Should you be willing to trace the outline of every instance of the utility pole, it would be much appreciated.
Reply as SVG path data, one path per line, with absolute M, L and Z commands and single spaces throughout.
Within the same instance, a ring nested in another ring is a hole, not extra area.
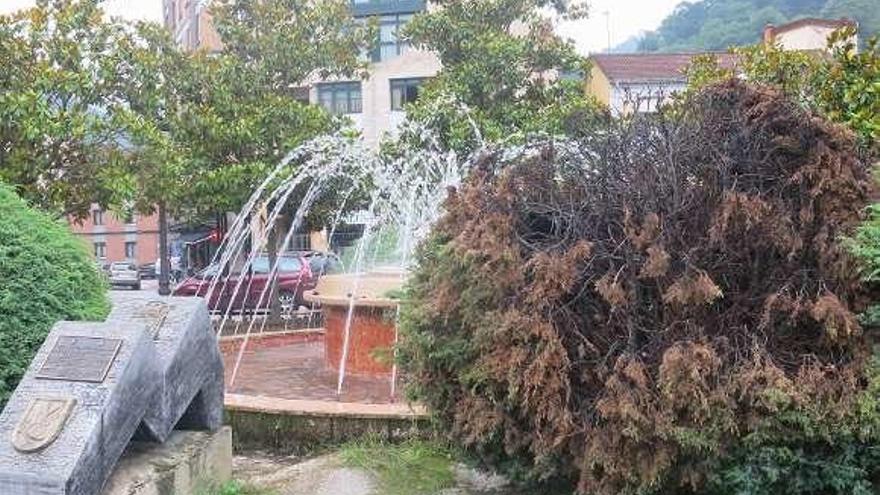
M 168 229 L 167 214 L 164 202 L 160 202 L 158 206 L 159 224 L 159 248 L 160 266 L 158 294 L 162 296 L 167 296 L 171 294 L 170 283 L 170 262 L 168 244 Z

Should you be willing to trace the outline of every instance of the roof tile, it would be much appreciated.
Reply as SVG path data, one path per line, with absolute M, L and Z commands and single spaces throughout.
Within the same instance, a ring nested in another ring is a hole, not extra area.
M 590 57 L 611 82 L 656 82 L 660 81 L 679 82 L 685 82 L 685 70 L 690 64 L 693 58 L 704 53 L 642 53 L 638 54 L 597 54 Z M 728 53 L 711 53 L 716 56 L 721 66 L 727 68 L 735 66 L 736 56 Z

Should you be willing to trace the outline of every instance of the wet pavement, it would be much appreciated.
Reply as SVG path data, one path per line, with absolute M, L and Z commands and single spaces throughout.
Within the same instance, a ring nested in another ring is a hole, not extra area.
M 229 386 L 241 341 L 224 342 L 223 351 L 228 389 L 230 393 L 289 399 L 301 399 L 380 404 L 392 402 L 390 375 L 346 375 L 343 385 L 342 395 L 336 396 L 338 373 L 325 364 L 324 343 L 321 334 L 310 338 L 285 342 L 271 346 L 249 345 L 244 354 L 234 383 Z

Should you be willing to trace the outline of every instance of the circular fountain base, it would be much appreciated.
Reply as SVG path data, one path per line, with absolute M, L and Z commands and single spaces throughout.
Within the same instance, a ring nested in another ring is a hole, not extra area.
M 351 331 L 345 369 L 346 373 L 365 374 L 389 374 L 392 370 L 392 352 L 395 336 L 393 321 L 388 321 L 387 308 L 356 306 L 352 315 Z M 343 354 L 348 306 L 328 306 L 323 307 L 325 322 L 325 360 L 328 366 L 338 371 Z
M 403 273 L 398 270 L 376 271 L 378 272 L 323 276 L 315 289 L 304 294 L 306 301 L 320 303 L 324 317 L 325 339 L 325 359 L 327 366 L 337 371 L 341 369 L 342 357 L 346 353 L 344 370 L 345 374 L 388 374 L 392 372 L 393 355 L 396 333 L 394 317 L 399 302 L 391 296 L 395 291 L 399 291 L 403 281 Z M 349 341 L 346 348 L 346 330 Z M 347 321 L 351 310 L 351 322 Z

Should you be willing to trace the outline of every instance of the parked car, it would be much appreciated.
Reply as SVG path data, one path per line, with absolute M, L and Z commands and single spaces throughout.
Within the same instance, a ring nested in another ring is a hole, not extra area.
M 142 279 L 153 279 L 157 278 L 156 263 L 147 263 L 141 264 L 138 268 Z
M 129 287 L 137 290 L 141 290 L 141 275 L 137 268 L 133 263 L 125 262 L 115 262 L 110 265 L 109 279 L 111 287 Z
M 254 259 L 251 267 L 243 273 L 232 273 L 220 279 L 207 302 L 210 310 L 225 312 L 230 305 L 233 311 L 253 310 L 264 310 L 270 307 L 267 294 L 260 303 L 261 295 L 269 279 L 270 265 L 268 256 L 262 255 Z M 313 273 L 308 260 L 300 253 L 286 253 L 279 256 L 279 267 L 277 275 L 278 287 L 278 297 L 284 309 L 288 310 L 304 303 L 303 292 L 316 288 L 317 278 Z M 211 265 L 193 276 L 186 279 L 173 290 L 174 296 L 206 296 L 212 280 L 220 268 L 216 265 Z

